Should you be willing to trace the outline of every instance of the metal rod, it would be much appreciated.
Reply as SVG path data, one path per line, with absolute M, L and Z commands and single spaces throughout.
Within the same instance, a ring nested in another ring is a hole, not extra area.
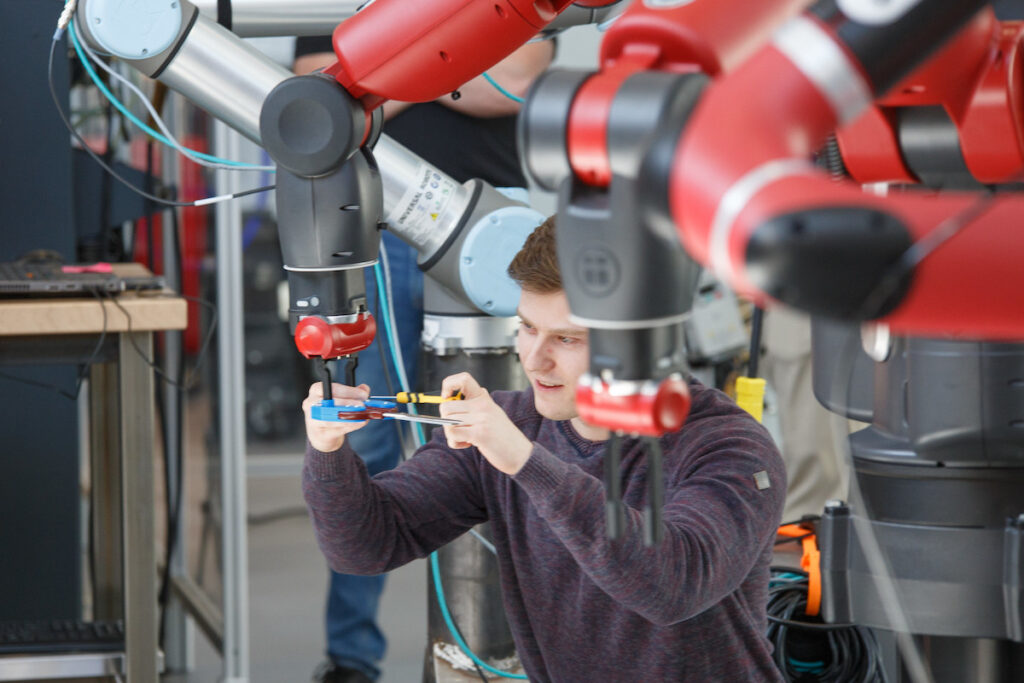
M 662 511 L 664 498 L 663 452 L 656 437 L 648 437 L 644 440 L 647 447 L 648 468 L 647 475 L 648 496 L 645 511 L 645 517 L 644 540 L 646 546 L 654 546 L 663 539 Z
M 332 377 L 330 371 L 328 362 L 322 357 L 317 357 L 319 369 L 322 375 L 323 401 L 329 401 L 333 400 L 332 387 Z
M 219 609 L 202 589 L 187 575 L 172 577 L 171 588 L 174 595 L 185 607 L 203 633 L 216 650 L 222 651 L 224 646 L 224 621 Z
M 763 308 L 755 306 L 752 312 L 749 354 L 748 369 L 747 376 L 755 379 L 758 375 L 758 365 L 761 348 L 762 326 L 764 312 Z
M 354 14 L 367 1 L 363 0 L 303 0 L 299 2 L 282 2 L 278 0 L 231 0 L 231 31 L 242 37 L 289 36 L 318 36 L 331 34 L 337 25 Z M 215 20 L 218 15 L 218 0 L 193 0 L 203 14 Z
M 181 440 L 183 415 L 182 410 L 182 389 L 163 382 L 164 403 L 166 407 L 165 444 L 165 457 L 169 458 L 167 495 L 171 501 L 180 501 L 174 519 L 176 544 L 170 559 L 170 578 L 187 575 L 186 509 L 184 490 L 179 493 L 178 484 L 185 488 L 183 446 Z M 165 611 L 164 634 L 164 649 L 168 671 L 187 671 L 194 666 L 194 631 L 181 604 L 172 594 Z M 182 292 L 180 272 L 181 268 L 179 249 L 183 236 L 174 232 L 177 224 L 171 212 L 180 210 L 171 208 L 163 212 L 163 244 L 164 274 L 168 287 L 177 292 Z M 168 375 L 178 379 L 181 375 L 182 365 L 183 333 L 179 331 L 164 332 L 164 357 Z M 178 135 L 183 128 L 182 123 L 185 119 L 183 98 L 171 94 L 168 108 L 172 114 L 167 122 Z M 175 155 L 163 155 L 163 178 L 179 178 L 180 158 Z
M 345 383 L 349 386 L 356 386 L 356 371 L 358 364 L 358 356 L 354 355 L 351 355 L 344 358 L 344 369 Z
M 48 654 L 9 656 L 0 657 L 0 681 L 20 681 L 58 678 L 63 680 L 67 678 L 104 677 L 125 673 L 125 655 L 120 652 L 102 653 Z
M 606 451 L 604 463 L 605 470 L 606 506 L 606 522 L 608 538 L 614 540 L 621 537 L 625 524 L 625 517 L 622 499 L 620 465 L 622 441 L 620 435 L 613 431 L 606 445 Z
M 218 356 L 220 373 L 219 402 L 221 457 L 223 592 L 224 636 L 223 649 L 224 683 L 240 683 L 249 679 L 249 621 L 246 511 L 245 430 L 244 400 L 245 394 L 243 314 L 243 281 L 240 210 L 236 202 L 221 202 L 216 209 L 217 297 L 219 307 Z M 223 123 L 218 121 L 214 128 L 216 154 L 224 158 L 237 159 L 240 155 L 240 138 Z M 226 194 L 240 190 L 237 174 L 222 170 L 217 172 L 217 192 Z
M 458 425 L 464 423 L 457 419 L 402 413 L 387 413 L 382 417 L 412 422 L 417 422 L 426 424 L 443 425 Z

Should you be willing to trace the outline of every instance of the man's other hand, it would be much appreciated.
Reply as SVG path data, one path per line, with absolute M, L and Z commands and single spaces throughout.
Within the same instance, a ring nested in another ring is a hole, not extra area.
M 514 475 L 520 470 L 530 456 L 532 444 L 493 400 L 488 392 L 469 373 L 461 373 L 447 377 L 442 383 L 442 396 L 450 396 L 461 391 L 464 397 L 462 401 L 448 401 L 440 404 L 441 416 L 461 420 L 463 425 L 445 425 L 444 430 L 449 447 L 457 449 L 475 446 L 494 467 L 505 474 Z
M 367 421 L 357 422 L 335 422 L 312 419 L 311 408 L 323 399 L 323 390 L 322 383 L 318 382 L 311 385 L 308 395 L 302 404 L 305 420 L 307 437 L 313 448 L 326 454 L 338 450 L 343 445 L 345 435 L 358 429 L 365 425 Z M 364 384 L 354 387 L 332 383 L 332 395 L 336 405 L 361 405 L 369 396 L 369 387 Z

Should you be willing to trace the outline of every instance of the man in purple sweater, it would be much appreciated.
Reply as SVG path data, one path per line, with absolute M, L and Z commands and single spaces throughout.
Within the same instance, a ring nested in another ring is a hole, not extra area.
M 783 463 L 766 430 L 723 394 L 691 380 L 692 408 L 684 428 L 661 437 L 665 473 L 664 540 L 656 547 L 645 547 L 642 532 L 647 462 L 639 439 L 624 438 L 621 467 L 626 515 L 625 534 L 615 542 L 607 539 L 602 474 L 607 430 L 584 423 L 576 414 L 575 385 L 588 366 L 587 330 L 571 322 L 555 256 L 554 223 L 550 218 L 532 234 L 508 270 L 522 288 L 517 351 L 531 387 L 523 392 L 487 392 L 467 373 L 450 376 L 441 384 L 444 396 L 462 390 L 466 400 L 443 403 L 442 415 L 463 421 L 443 428 L 408 461 L 371 479 L 344 436 L 366 423 L 314 422 L 308 409 L 323 396 L 315 384 L 304 404 L 309 442 L 302 482 L 320 546 L 333 570 L 356 574 L 378 574 L 425 556 L 483 521 L 490 521 L 500 569 L 504 604 L 521 662 L 531 680 L 565 682 L 780 681 L 765 634 L 769 565 L 786 489 Z M 358 402 L 369 396 L 369 387 L 334 386 L 334 398 Z

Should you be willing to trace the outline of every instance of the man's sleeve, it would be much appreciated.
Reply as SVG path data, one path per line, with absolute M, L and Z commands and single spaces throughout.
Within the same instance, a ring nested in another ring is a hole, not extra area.
M 334 453 L 321 453 L 308 445 L 303 470 L 303 490 L 319 545 L 333 570 L 353 574 L 379 574 L 425 556 L 487 519 L 478 472 L 479 458 L 473 450 L 455 451 L 446 447 L 440 430 L 438 436 L 422 448 L 408 461 L 371 479 L 361 459 L 346 445 Z
M 692 428 L 700 432 L 687 439 L 693 452 L 686 454 L 684 468 L 666 473 L 666 501 L 663 511 L 664 537 L 660 544 L 647 548 L 643 542 L 643 511 L 627 508 L 624 535 L 614 542 L 607 539 L 605 517 L 605 493 L 603 482 L 536 445 L 529 461 L 513 478 L 529 494 L 531 501 L 583 569 L 613 599 L 652 622 L 663 625 L 674 624 L 705 611 L 738 588 L 775 534 L 785 494 L 785 474 L 778 453 L 767 434 L 755 424 L 737 426 L 729 415 Z

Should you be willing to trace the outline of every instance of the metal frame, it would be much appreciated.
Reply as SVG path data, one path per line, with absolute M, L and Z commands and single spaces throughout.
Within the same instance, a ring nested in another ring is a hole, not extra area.
M 247 505 L 245 459 L 246 451 L 244 408 L 245 384 L 244 370 L 243 279 L 240 212 L 233 202 L 220 202 L 216 209 L 217 297 L 220 319 L 218 334 L 220 443 L 221 449 L 223 592 L 223 658 L 225 683 L 247 683 L 249 676 L 249 647 L 248 552 L 246 518 Z M 222 158 L 237 159 L 241 153 L 240 136 L 224 123 L 216 120 L 214 128 L 215 153 Z M 217 174 L 218 195 L 239 191 L 238 174 L 220 170 Z
M 247 683 L 250 675 L 246 467 L 244 343 L 243 261 L 241 243 L 241 214 L 236 202 L 220 202 L 215 209 L 217 272 L 216 276 L 219 430 L 220 465 L 222 601 L 218 606 L 188 573 L 185 549 L 187 545 L 184 504 L 178 518 L 179 544 L 171 560 L 171 598 L 165 627 L 168 669 L 186 672 L 194 666 L 194 629 L 189 616 L 222 658 L 222 682 L 227 683 Z M 241 136 L 226 124 L 212 118 L 214 153 L 222 158 L 238 159 L 241 155 Z M 218 171 L 215 180 L 217 194 L 230 194 L 240 189 L 237 172 Z M 165 245 L 165 255 L 174 253 L 169 245 Z M 173 405 L 170 391 L 166 405 Z M 176 272 L 176 268 L 167 267 L 166 272 Z M 168 492 L 174 496 L 173 484 Z M 179 334 L 175 343 L 181 343 Z
M 172 672 L 187 671 L 194 667 L 194 627 L 188 619 L 187 608 L 180 599 L 177 591 L 171 590 L 164 615 L 164 646 L 167 670 Z M 165 457 L 171 457 L 167 470 L 168 477 L 167 494 L 172 501 L 178 496 L 178 479 L 181 478 L 181 488 L 185 488 L 184 472 L 179 475 L 179 468 L 184 469 L 184 457 L 180 463 L 173 460 L 173 454 L 180 452 L 184 455 L 184 446 L 179 440 L 179 428 L 183 423 L 184 417 L 178 409 L 178 395 L 181 389 L 165 383 L 163 389 L 163 397 L 165 408 L 165 425 L 164 446 Z M 176 582 L 187 576 L 187 507 L 183 489 L 180 496 L 181 504 L 177 511 L 176 546 L 167 560 L 170 564 L 169 578 L 172 590 Z M 163 212 L 163 245 L 164 275 L 168 287 L 175 291 L 182 291 L 179 260 L 175 243 L 176 236 L 172 233 L 174 222 L 170 214 L 178 209 L 169 209 Z M 183 343 L 183 332 L 167 332 L 164 337 L 164 365 L 170 377 L 177 377 L 181 369 L 179 361 Z M 166 121 L 172 129 L 179 130 L 179 125 L 184 119 L 185 100 L 175 94 L 171 100 L 170 115 Z M 163 161 L 164 178 L 178 178 L 182 166 L 177 155 L 166 155 Z
M 0 681 L 17 681 L 52 678 L 78 678 L 123 675 L 125 671 L 125 653 L 115 652 L 110 653 L 51 655 L 30 655 L 0 656 Z

